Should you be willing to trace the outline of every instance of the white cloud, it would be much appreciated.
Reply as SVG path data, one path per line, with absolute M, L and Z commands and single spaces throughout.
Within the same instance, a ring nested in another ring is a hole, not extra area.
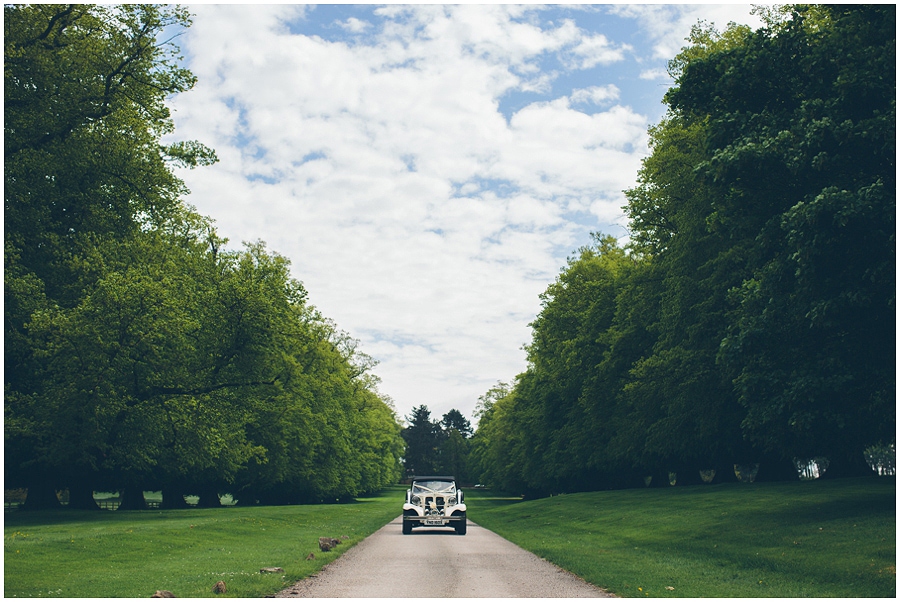
M 341 22 L 339 21 L 335 23 L 341 28 L 354 33 L 360 33 L 370 28 L 371 24 L 365 21 L 363 21 L 354 17 L 350 17 L 345 21 Z
M 568 254 L 585 240 L 587 230 L 622 223 L 622 190 L 631 186 L 646 148 L 647 117 L 620 103 L 620 89 L 609 80 L 520 108 L 508 121 L 497 108 L 503 95 L 520 89 L 549 93 L 559 73 L 539 69 L 540 58 L 554 52 L 573 70 L 621 62 L 629 47 L 566 20 L 542 29 L 524 5 L 388 6 L 376 9 L 370 21 L 350 17 L 338 24 L 347 31 L 368 33 L 353 45 L 290 33 L 286 21 L 316 14 L 291 5 L 197 5 L 193 28 L 182 38 L 199 85 L 173 102 L 178 138 L 196 138 L 215 148 L 221 162 L 210 168 L 180 173 L 194 193 L 188 200 L 217 221 L 220 231 L 235 243 L 258 238 L 292 260 L 294 273 L 308 287 L 311 301 L 361 342 L 363 350 L 382 362 L 375 370 L 401 415 L 424 402 L 436 417 L 455 407 L 469 414 L 479 396 L 498 380 L 509 380 L 525 368 L 521 346 L 530 340 L 529 324 L 541 307 L 538 296 L 555 277 Z M 661 13 L 648 10 L 635 14 L 662 32 Z M 589 103 L 602 110 L 588 114 L 575 108 Z M 657 33 L 661 45 L 669 34 Z
M 620 91 L 618 87 L 612 84 L 604 86 L 595 86 L 573 90 L 570 96 L 571 103 L 582 104 L 589 103 L 597 105 L 601 105 L 611 100 L 617 100 L 620 95 Z
M 645 70 L 639 74 L 639 78 L 645 80 L 666 80 L 670 79 L 669 75 L 667 70 L 663 68 L 655 68 L 651 69 Z
M 616 47 L 602 34 L 598 34 L 582 38 L 571 51 L 575 60 L 570 63 L 575 67 L 581 69 L 589 69 L 601 64 L 605 65 L 624 60 L 626 51 L 632 49 L 627 45 Z
M 533 77 L 522 82 L 518 87 L 519 90 L 524 92 L 545 93 L 549 93 L 552 89 L 553 81 L 558 78 L 558 73 L 554 72 L 548 72 L 546 73 L 540 73 L 537 77 Z

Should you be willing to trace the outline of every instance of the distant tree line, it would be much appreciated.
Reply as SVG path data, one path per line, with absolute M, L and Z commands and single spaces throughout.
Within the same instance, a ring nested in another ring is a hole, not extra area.
M 406 418 L 407 422 L 401 433 L 406 445 L 404 464 L 406 477 L 438 474 L 455 476 L 460 483 L 468 485 L 472 483 L 473 475 L 469 467 L 470 440 L 473 430 L 470 422 L 458 409 L 452 409 L 445 414 L 440 421 L 431 420 L 431 411 L 424 404 L 414 408 Z
M 215 153 L 198 142 L 160 143 L 173 127 L 165 99 L 194 86 L 195 76 L 179 66 L 178 48 L 161 37 L 191 24 L 185 9 L 160 5 L 5 5 L 4 10 L 5 81 L 4 416 L 6 488 L 27 487 L 26 507 L 57 506 L 56 490 L 68 489 L 71 507 L 95 508 L 92 491 L 123 491 L 122 508 L 141 508 L 143 490 L 163 490 L 163 506 L 182 507 L 185 494 L 200 495 L 200 505 L 219 505 L 218 493 L 230 492 L 241 503 L 292 503 L 341 498 L 372 491 L 399 480 L 404 447 L 400 424 L 389 400 L 377 392 L 372 359 L 356 349 L 358 344 L 312 307 L 302 284 L 289 276 L 289 261 L 257 242 L 229 251 L 209 221 L 180 200 L 187 191 L 171 167 L 208 165 L 216 161 Z
M 689 44 L 668 66 L 675 83 L 665 96 L 667 116 L 650 130 L 651 148 L 634 187 L 626 191 L 631 243 L 622 249 L 611 236 L 596 236 L 593 245 L 580 249 L 545 293 L 527 350 L 528 368 L 510 384 L 500 383 L 481 398 L 470 461 L 482 480 L 507 490 L 536 494 L 602 488 L 701 482 L 701 470 L 718 480 L 735 478 L 734 465 L 758 467 L 758 479 L 797 479 L 797 467 L 812 458 L 828 459 L 824 477 L 873 474 L 865 458 L 895 448 L 895 134 L 895 5 L 816 6 L 758 9 L 766 25 L 757 31 L 732 24 L 723 34 L 702 23 L 693 29 Z

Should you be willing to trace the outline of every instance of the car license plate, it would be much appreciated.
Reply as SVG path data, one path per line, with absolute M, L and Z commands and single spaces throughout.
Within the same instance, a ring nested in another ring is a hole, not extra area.
M 425 525 L 428 526 L 441 526 L 443 525 L 443 521 L 439 519 L 426 519 L 425 521 Z

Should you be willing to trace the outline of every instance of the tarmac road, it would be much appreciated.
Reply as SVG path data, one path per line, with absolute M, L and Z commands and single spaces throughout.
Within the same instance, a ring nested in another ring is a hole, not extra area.
M 557 597 L 564 598 L 613 596 L 481 527 L 469 521 L 466 536 L 457 535 L 451 528 L 416 528 L 411 535 L 401 535 L 401 519 L 399 517 L 349 550 L 318 573 L 280 592 L 276 597 L 337 598 L 404 598 Z

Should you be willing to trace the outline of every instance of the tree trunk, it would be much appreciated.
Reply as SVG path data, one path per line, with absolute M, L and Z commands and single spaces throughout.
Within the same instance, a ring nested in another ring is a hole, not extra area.
M 55 487 L 47 481 L 36 481 L 29 484 L 25 501 L 21 509 L 26 510 L 60 509 L 61 505 L 57 496 Z
M 166 509 L 182 509 L 190 507 L 185 500 L 184 495 L 180 487 L 162 487 L 162 499 L 161 508 Z
M 664 488 L 669 486 L 669 470 L 656 470 L 651 473 L 652 479 L 649 486 L 652 488 Z
M 200 492 L 197 507 L 206 508 L 217 508 L 221 506 L 220 501 L 216 487 L 204 487 Z
M 829 463 L 827 468 L 821 476 L 821 478 L 830 479 L 856 477 L 873 476 L 875 473 L 866 461 L 862 450 L 855 453 L 849 452 L 828 457 Z
M 142 510 L 146 509 L 146 503 L 143 495 L 143 491 L 141 487 L 128 487 L 121 491 L 120 497 L 121 502 L 117 510 Z
M 675 471 L 677 474 L 677 486 L 694 486 L 703 484 L 699 470 L 696 465 L 688 465 L 679 465 Z
M 70 485 L 69 490 L 69 502 L 68 507 L 73 509 L 86 510 L 100 510 L 93 496 L 93 490 L 91 486 L 83 483 Z
M 716 465 L 716 474 L 713 482 L 714 484 L 727 483 L 734 483 L 738 482 L 737 476 L 734 474 L 733 463 L 727 463 L 727 464 Z
M 799 480 L 799 474 L 792 460 L 784 458 L 763 457 L 759 463 L 759 470 L 755 481 L 759 482 L 794 481 Z

